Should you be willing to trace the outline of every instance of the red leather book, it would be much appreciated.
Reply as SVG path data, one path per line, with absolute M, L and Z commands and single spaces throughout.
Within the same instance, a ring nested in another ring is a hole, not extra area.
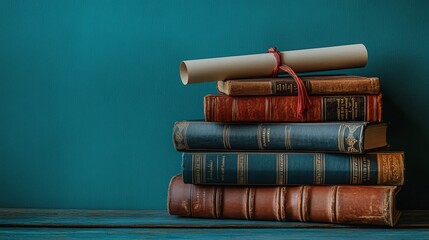
M 204 111 L 206 121 L 217 122 L 314 122 L 337 121 L 357 121 L 382 122 L 382 94 L 376 95 L 337 95 L 333 96 L 329 95 L 319 96 L 315 95 L 309 96 L 312 102 L 312 107 L 304 113 L 302 118 L 298 117 L 296 113 L 297 105 L 297 96 L 253 96 L 249 97 L 220 95 L 207 95 L 204 99 Z
M 168 210 L 171 215 L 206 218 L 225 218 L 257 220 L 297 221 L 308 222 L 320 222 L 346 224 L 377 225 L 394 226 L 399 218 L 400 212 L 395 209 L 395 196 L 399 188 L 395 186 L 351 186 L 347 185 L 335 186 L 293 186 L 271 187 L 249 187 L 215 186 L 184 184 L 181 175 L 176 175 L 171 180 L 168 193 Z

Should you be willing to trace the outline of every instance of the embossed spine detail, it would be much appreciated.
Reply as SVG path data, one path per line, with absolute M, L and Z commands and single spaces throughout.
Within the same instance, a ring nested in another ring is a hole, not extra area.
M 332 214 L 331 222 L 335 223 L 339 222 L 337 220 L 337 196 L 338 186 L 333 186 L 332 189 L 333 187 L 331 194 L 331 203 L 330 210 Z
M 363 150 L 363 141 L 362 143 L 363 126 L 360 124 L 353 124 L 349 123 L 347 124 L 343 124 L 339 127 L 338 136 L 338 148 L 340 152 L 356 153 L 364 151 Z M 357 140 L 354 134 L 359 128 L 359 137 Z M 355 144 L 357 143 L 357 148 L 356 148 Z M 348 131 L 347 135 L 346 136 L 346 131 Z
M 338 129 L 338 137 L 337 135 L 338 143 L 338 148 L 339 152 L 345 152 L 344 139 L 343 141 L 344 137 L 345 126 L 342 123 Z
M 230 126 L 226 124 L 225 124 L 223 128 L 223 137 L 224 149 L 231 149 L 230 140 Z
M 194 183 L 196 184 L 200 184 L 205 183 L 205 179 L 204 175 L 205 169 L 204 165 L 206 158 L 205 160 L 205 155 L 201 154 L 195 154 L 193 155 L 192 156 L 192 178 Z
M 363 95 L 351 95 L 349 96 L 324 96 L 321 98 L 322 104 L 322 111 L 323 121 L 364 121 L 368 119 L 367 112 L 368 108 L 367 103 L 367 96 Z M 370 99 L 374 99 L 374 101 L 378 101 L 375 97 L 371 96 Z M 373 118 L 374 120 L 377 118 Z
M 285 126 L 285 133 L 284 131 L 285 139 L 285 150 L 294 150 L 292 149 L 291 136 L 291 128 L 289 126 Z
M 255 209 L 255 188 L 249 188 L 248 197 L 248 215 L 248 219 L 254 219 Z
M 186 137 L 187 129 L 189 125 L 189 122 L 177 122 L 175 125 L 173 132 L 174 138 L 174 144 L 177 150 L 188 150 L 189 148 L 188 143 L 187 145 Z
M 271 102 L 271 98 L 266 97 L 265 100 L 265 117 L 266 121 L 270 121 L 272 120 L 271 117 L 271 108 L 272 110 L 271 104 L 272 106 Z
M 263 131 L 262 127 L 263 128 L 262 124 L 259 124 L 257 130 L 257 140 L 259 149 L 262 150 L 264 149 L 263 144 L 263 139 L 262 141 L 263 135 Z
M 238 154 L 237 157 L 237 183 L 240 185 L 244 185 L 248 183 L 248 155 L 246 154 Z
M 325 184 L 325 155 L 320 153 L 316 153 L 315 155 L 314 153 L 314 176 L 313 183 L 317 185 L 321 185 Z
M 168 202 L 169 213 L 173 215 L 212 218 L 224 218 L 289 221 L 320 222 L 347 224 L 364 224 L 394 226 L 401 213 L 395 210 L 394 196 L 399 188 L 390 186 L 302 186 L 280 187 L 218 187 L 184 184 L 180 175 L 173 178 L 169 187 Z M 359 199 L 355 197 L 361 195 Z
M 370 160 L 363 156 L 350 156 L 350 165 L 351 169 L 350 174 L 351 174 L 350 179 L 350 184 L 366 184 L 371 182 L 371 173 L 370 175 L 371 169 L 371 165 Z
M 216 194 L 215 203 L 215 217 L 218 218 L 222 218 L 223 200 L 223 188 L 216 187 L 215 190 Z
M 377 184 L 394 185 L 402 185 L 404 181 L 404 154 L 383 154 L 379 153 L 381 154 L 377 154 L 378 162 L 378 177 Z
M 286 212 L 287 207 L 286 204 L 288 204 L 286 200 L 286 194 L 287 188 L 285 187 L 280 187 L 280 208 L 279 206 L 280 212 L 280 221 L 287 221 L 286 216 L 287 213 Z
M 288 174 L 288 155 L 286 154 L 278 153 L 280 154 L 276 154 L 276 176 L 277 181 L 276 181 L 278 185 L 283 185 L 287 184 Z

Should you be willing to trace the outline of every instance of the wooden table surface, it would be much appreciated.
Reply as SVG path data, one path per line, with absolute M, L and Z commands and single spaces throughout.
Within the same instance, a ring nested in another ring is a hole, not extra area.
M 164 238 L 187 239 L 192 238 L 233 239 L 237 238 L 254 239 L 266 238 L 271 239 L 310 239 L 314 238 L 321 239 L 345 238 L 408 239 L 429 239 L 429 211 L 423 210 L 404 211 L 400 220 L 394 228 L 387 227 L 355 226 L 315 223 L 263 221 L 229 220 L 186 218 L 171 216 L 165 211 L 131 210 L 65 210 L 49 209 L 0 209 L 0 239 L 79 239 L 83 238 L 96 239 L 121 239 Z

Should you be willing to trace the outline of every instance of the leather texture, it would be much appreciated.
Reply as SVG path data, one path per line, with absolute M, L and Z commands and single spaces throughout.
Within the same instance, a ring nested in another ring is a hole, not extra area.
M 347 75 L 327 75 L 323 76 L 301 76 L 309 95 L 361 94 L 378 94 L 380 91 L 380 85 L 379 78 L 375 77 L 349 76 Z M 278 78 L 268 78 L 246 79 L 239 79 L 220 81 L 217 82 L 217 87 L 220 93 L 233 96 L 269 95 L 297 95 L 297 89 L 295 81 L 292 77 L 282 77 Z
M 404 152 L 374 152 L 362 155 L 350 154 L 310 153 L 262 152 L 258 153 L 254 152 L 185 152 L 182 156 L 182 175 L 185 183 L 212 185 L 269 185 L 273 186 L 288 185 L 368 185 L 390 185 L 399 186 L 404 184 Z
M 319 222 L 349 224 L 374 225 L 394 226 L 401 213 L 395 209 L 395 195 L 399 188 L 395 186 L 314 186 L 268 187 L 237 187 L 196 185 L 183 183 L 182 175 L 176 175 L 171 180 L 168 195 L 168 211 L 172 215 L 207 218 L 225 218 L 257 220 L 297 221 L 306 222 Z
M 254 96 L 250 97 L 240 96 L 214 95 L 208 95 L 204 97 L 204 106 L 205 120 L 213 122 L 313 122 L 336 121 L 357 121 L 382 122 L 382 95 L 352 95 L 330 96 L 309 96 L 313 106 L 304 113 L 303 117 L 298 117 L 296 113 L 297 109 L 297 96 Z

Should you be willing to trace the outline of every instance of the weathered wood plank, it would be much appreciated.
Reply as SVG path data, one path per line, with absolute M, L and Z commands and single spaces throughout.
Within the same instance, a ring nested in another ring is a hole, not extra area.
M 23 209 L 0 209 L 0 227 L 55 227 L 59 228 L 63 227 L 74 228 L 170 228 L 316 228 L 334 228 L 357 227 L 333 224 L 313 223 L 289 222 L 265 221 L 255 221 L 222 219 L 224 220 L 214 219 L 184 218 L 168 215 L 167 211 L 129 210 L 85 210 Z M 409 228 L 414 227 L 429 228 L 429 211 L 415 211 L 405 211 L 396 228 Z
M 365 239 L 428 239 L 429 235 L 429 229 L 384 229 L 370 228 L 372 229 L 354 228 L 338 228 L 334 229 L 320 228 L 297 229 L 291 228 L 260 228 L 252 229 L 248 228 L 238 229 L 227 229 L 211 228 L 207 229 L 199 228 L 190 229 L 174 228 L 83 228 L 0 228 L 0 239 L 8 239 L 12 240 L 17 239 L 112 239 L 149 239 L 147 238 L 162 239 L 170 238 L 179 239 L 227 239 L 231 240 L 236 239 L 325 239 L 342 239 L 346 238 Z

